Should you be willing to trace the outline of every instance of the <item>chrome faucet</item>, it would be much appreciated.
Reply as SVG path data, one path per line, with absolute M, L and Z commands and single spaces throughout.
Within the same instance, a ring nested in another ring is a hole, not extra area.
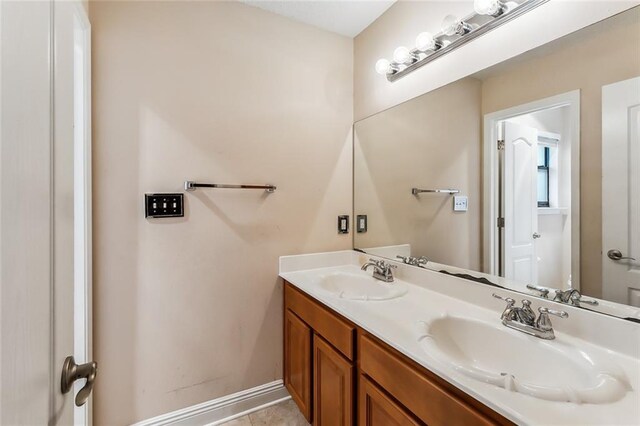
M 365 272 L 370 266 L 374 266 L 373 274 L 373 278 L 389 283 L 395 281 L 392 273 L 392 269 L 398 267 L 381 260 L 369 259 L 369 261 L 363 265 L 361 269 Z
M 593 299 L 585 299 L 580 292 L 576 289 L 561 290 L 527 284 L 526 288 L 539 292 L 541 297 L 549 299 L 549 292 L 554 289 L 555 295 L 551 300 L 579 307 L 583 304 L 589 304 L 587 305 L 597 306 L 599 302 Z
M 537 318 L 535 312 L 530 308 L 531 302 L 527 299 L 522 300 L 522 307 L 515 307 L 515 300 L 511 298 L 505 298 L 494 293 L 493 297 L 500 299 L 508 303 L 501 316 L 502 323 L 507 327 L 517 330 L 536 337 L 548 340 L 556 339 L 549 315 L 554 315 L 563 318 L 568 318 L 568 313 L 564 311 L 558 311 L 549 309 L 542 307 L 538 308 L 539 314 Z
M 418 258 L 409 256 L 405 257 L 406 256 L 397 255 L 396 258 L 400 259 L 403 263 L 414 266 L 425 267 L 429 261 L 428 257 L 422 256 Z
M 598 301 L 591 299 L 583 299 L 581 293 L 576 289 L 570 289 L 566 290 L 555 290 L 555 295 L 553 300 L 579 307 L 582 303 L 587 304 L 594 306 L 598 305 Z

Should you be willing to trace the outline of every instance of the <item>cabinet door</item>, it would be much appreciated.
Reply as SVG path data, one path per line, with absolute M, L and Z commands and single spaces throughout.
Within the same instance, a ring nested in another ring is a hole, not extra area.
M 421 424 L 416 422 L 403 408 L 396 403 L 364 376 L 360 374 L 359 387 L 359 426 L 417 426 Z
M 312 332 L 310 328 L 294 314 L 290 311 L 286 309 L 284 319 L 284 382 L 287 389 L 303 414 L 307 421 L 311 422 L 311 346 Z
M 322 339 L 318 335 L 314 335 L 314 355 L 313 359 L 314 373 L 314 426 L 353 426 L 353 365 Z

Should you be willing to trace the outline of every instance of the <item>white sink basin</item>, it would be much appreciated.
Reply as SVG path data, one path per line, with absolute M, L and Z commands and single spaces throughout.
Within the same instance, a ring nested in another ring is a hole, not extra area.
M 335 272 L 321 277 L 320 283 L 320 287 L 327 292 L 336 297 L 352 300 L 373 301 L 379 301 L 393 299 L 402 296 L 407 293 L 408 289 L 407 284 L 399 280 L 389 283 L 385 283 L 364 272 Z
M 420 322 L 420 343 L 425 352 L 465 375 L 474 379 L 515 392 L 546 400 L 579 403 L 603 404 L 620 400 L 631 387 L 623 373 L 606 359 L 598 359 L 559 339 L 547 341 L 507 328 L 497 319 L 495 324 L 452 316 L 444 316 L 429 322 Z

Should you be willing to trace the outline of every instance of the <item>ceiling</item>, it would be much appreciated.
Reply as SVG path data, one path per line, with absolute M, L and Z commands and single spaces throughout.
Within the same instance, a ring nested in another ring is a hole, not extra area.
M 353 37 L 357 35 L 374 21 L 392 5 L 397 0 L 345 0 L 339 1 L 331 0 L 238 0 L 244 3 L 253 6 L 311 25 L 346 36 Z

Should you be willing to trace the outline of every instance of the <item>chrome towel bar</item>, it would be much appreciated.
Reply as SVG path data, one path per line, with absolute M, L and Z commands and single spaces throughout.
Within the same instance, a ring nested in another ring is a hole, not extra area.
M 413 195 L 417 195 L 421 193 L 437 193 L 456 194 L 460 192 L 460 191 L 456 189 L 426 189 L 412 188 L 412 191 L 411 191 Z
M 241 184 L 237 185 L 229 184 L 219 184 L 199 183 L 192 181 L 185 181 L 184 185 L 185 191 L 193 191 L 198 188 L 208 188 L 231 189 L 264 189 L 268 193 L 272 193 L 276 190 L 276 186 L 268 184 L 263 185 Z

